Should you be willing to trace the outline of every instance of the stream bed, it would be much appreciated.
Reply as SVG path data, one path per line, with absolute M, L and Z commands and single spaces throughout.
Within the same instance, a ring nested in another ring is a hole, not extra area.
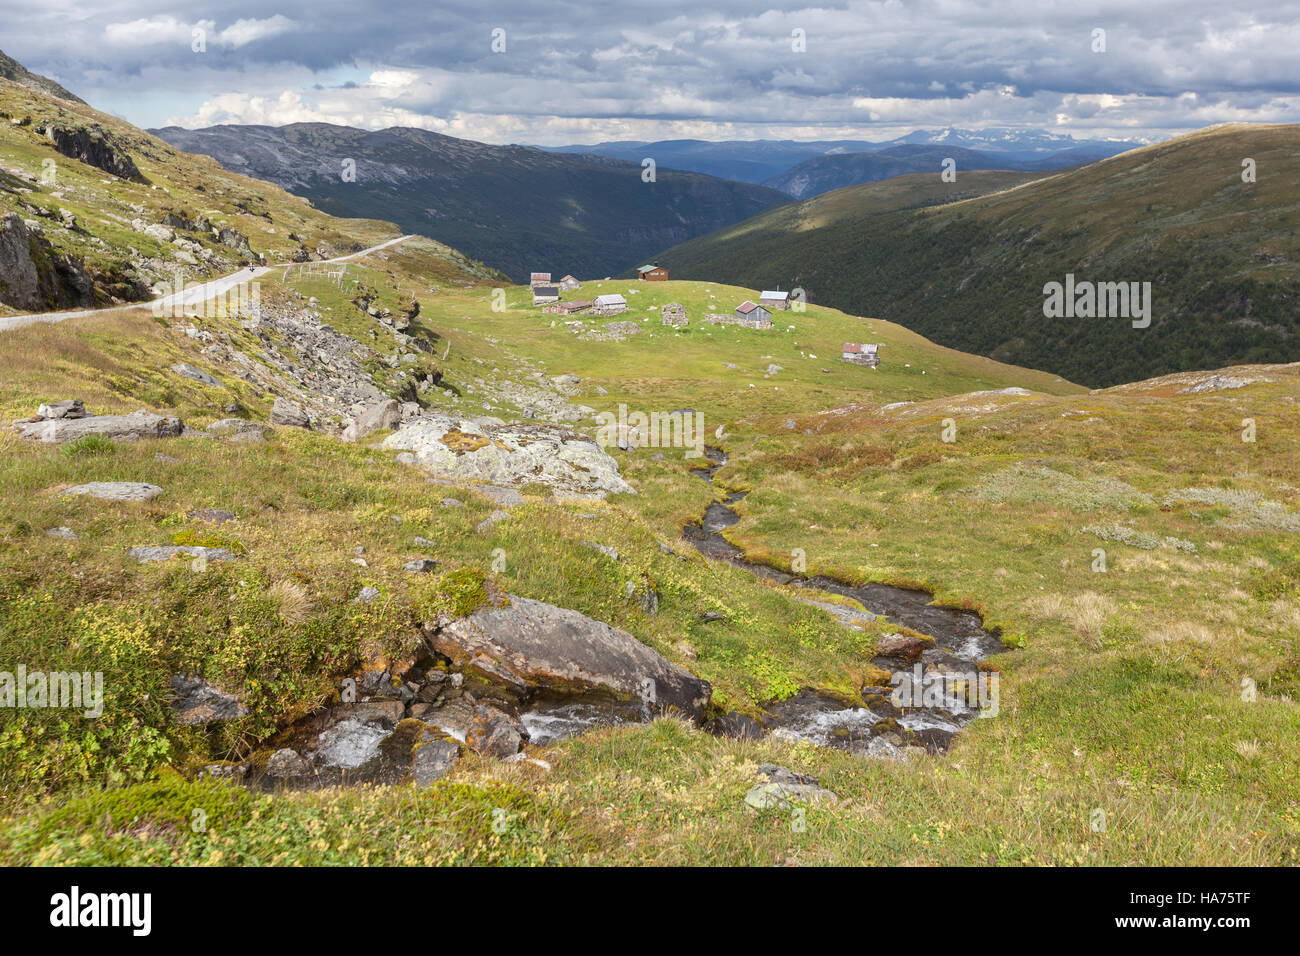
M 907 747 L 921 747 L 932 752 L 944 751 L 955 734 L 982 711 L 992 717 L 997 711 L 997 676 L 978 672 L 979 661 L 1006 650 L 998 633 L 985 629 L 979 616 L 973 612 L 934 605 L 930 592 L 875 583 L 855 586 L 827 576 L 791 574 L 745 558 L 743 551 L 727 541 L 721 532 L 741 520 L 732 506 L 746 497 L 747 492 L 726 492 L 722 500 L 711 503 L 699 523 L 683 528 L 683 536 L 706 558 L 726 561 L 772 583 L 849 598 L 866 608 L 866 613 L 834 603 L 798 598 L 829 611 L 850 627 L 855 619 L 882 617 L 928 637 L 925 641 L 903 635 L 883 639 L 873 665 L 891 674 L 891 684 L 861 688 L 865 708 L 810 687 L 790 698 L 765 705 L 766 715 L 757 722 L 731 715 L 716 728 L 717 732 L 749 736 L 768 734 L 832 746 L 865 756 L 894 757 Z M 710 483 L 728 458 L 719 448 L 705 449 L 710 465 L 695 472 Z

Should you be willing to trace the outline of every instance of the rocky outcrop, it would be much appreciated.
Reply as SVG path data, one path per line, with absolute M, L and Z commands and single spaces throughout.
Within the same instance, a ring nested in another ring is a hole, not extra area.
M 182 420 L 139 410 L 126 415 L 43 418 L 38 417 L 15 422 L 14 429 L 22 439 L 50 443 L 66 443 L 88 436 L 95 435 L 115 440 L 132 441 L 144 438 L 162 438 L 179 436 L 184 430 Z
M 525 702 L 541 697 L 592 698 L 643 717 L 673 711 L 699 721 L 711 697 L 711 685 L 670 662 L 626 632 L 573 611 L 512 595 L 507 606 L 484 606 L 467 617 L 441 626 L 425 626 L 430 647 L 450 660 L 453 667 L 496 688 L 508 696 Z
M 516 486 L 529 483 L 549 485 L 558 494 L 585 497 L 602 497 L 610 493 L 636 493 L 619 474 L 617 462 L 594 441 L 552 425 L 508 425 L 493 419 L 457 419 L 442 415 L 430 415 L 406 424 L 382 442 L 385 448 L 410 452 L 415 463 L 429 472 L 445 478 Z
M 127 152 L 110 134 L 97 124 L 86 127 L 64 127 L 51 124 L 45 127 L 45 137 L 59 153 L 69 158 L 82 162 L 122 179 L 144 183 L 145 179 Z
M 94 283 L 82 264 L 72 257 L 56 253 L 43 237 L 30 231 L 25 222 L 17 213 L 10 213 L 0 220 L 0 302 L 20 309 L 37 310 L 64 306 L 71 307 L 94 304 Z
M 31 255 L 29 234 L 23 220 L 15 213 L 11 213 L 0 221 L 0 302 L 22 309 L 36 308 L 40 302 L 38 273 Z

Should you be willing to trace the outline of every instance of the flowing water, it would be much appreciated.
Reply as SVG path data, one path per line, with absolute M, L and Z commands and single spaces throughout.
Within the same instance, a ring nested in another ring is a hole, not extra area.
M 729 562 L 771 582 L 851 598 L 867 609 L 868 615 L 844 611 L 828 601 L 823 607 L 840 617 L 882 616 L 930 638 L 917 655 L 878 656 L 872 663 L 891 674 L 891 686 L 864 687 L 861 694 L 868 707 L 860 707 L 807 687 L 792 698 L 767 705 L 767 716 L 760 722 L 763 731 L 780 736 L 802 739 L 871 756 L 892 756 L 905 744 L 943 751 L 955 733 L 978 714 L 980 704 L 997 706 L 988 678 L 977 674 L 978 661 L 1006 650 L 997 633 L 985 629 L 979 616 L 968 611 L 935 605 L 929 592 L 875 583 L 856 586 L 822 575 L 807 576 L 791 574 L 745 558 L 743 551 L 726 540 L 721 533 L 741 519 L 731 506 L 747 497 L 745 492 L 727 492 L 721 501 L 711 502 L 700 522 L 682 529 L 684 537 L 706 557 Z M 707 448 L 710 465 L 696 471 L 708 483 L 728 459 L 720 449 Z M 914 706 L 901 706 L 896 688 L 915 688 Z M 919 693 L 925 685 L 933 688 L 928 694 Z

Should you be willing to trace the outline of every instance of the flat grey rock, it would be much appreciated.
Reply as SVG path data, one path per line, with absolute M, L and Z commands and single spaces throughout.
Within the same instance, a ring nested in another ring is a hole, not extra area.
M 180 363 L 171 367 L 171 371 L 183 377 L 207 386 L 220 386 L 218 380 L 205 371 L 187 363 Z
M 236 559 L 236 555 L 226 549 L 191 546 L 137 546 L 129 549 L 129 555 L 140 563 L 164 561 L 180 556 L 220 561 Z
M 60 493 L 61 495 L 80 496 L 87 496 L 109 501 L 149 501 L 164 493 L 162 488 L 151 484 L 135 482 L 91 482 L 69 488 Z
M 26 440 L 63 444 L 92 435 L 117 440 L 133 441 L 140 439 L 178 437 L 185 427 L 180 419 L 157 415 L 142 410 L 126 415 L 111 415 L 53 419 L 15 423 L 14 428 L 20 437 Z

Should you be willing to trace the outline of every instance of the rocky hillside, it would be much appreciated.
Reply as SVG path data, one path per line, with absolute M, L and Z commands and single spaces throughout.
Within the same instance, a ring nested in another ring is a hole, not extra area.
M 1300 357 L 1295 312 L 1300 255 L 1296 227 L 1300 217 L 1300 167 L 1296 160 L 1300 126 L 1235 126 L 1213 128 L 1127 153 L 1016 188 L 933 208 L 903 208 L 862 216 L 855 212 L 880 184 L 857 187 L 863 201 L 849 199 L 850 190 L 824 196 L 818 226 L 794 232 L 778 218 L 762 218 L 664 252 L 657 258 L 676 275 L 807 290 L 812 299 L 856 312 L 890 317 L 941 343 L 1103 386 L 1174 371 L 1217 366 L 1226 362 L 1283 362 Z M 1151 283 L 1150 326 L 1137 328 L 1125 318 L 1046 317 L 1044 286 L 1064 282 L 1068 273 L 1083 282 Z M 1254 171 L 1252 183 L 1242 180 L 1247 166 Z
M 54 81 L 42 75 L 27 70 L 22 64 L 0 51 L 0 78 L 35 91 L 44 95 L 58 98 L 73 103 L 82 104 L 86 102 L 70 92 Z
M 625 272 L 641 264 L 652 252 L 746 218 L 787 200 L 775 190 L 659 167 L 655 182 L 643 182 L 641 163 L 553 153 L 522 146 L 493 146 L 406 127 L 372 131 L 322 124 L 294 124 L 286 127 L 222 126 L 196 130 L 170 128 L 153 131 L 178 148 L 214 157 L 230 170 L 278 183 L 335 215 L 374 217 L 397 222 L 407 231 L 429 235 L 506 272 L 514 281 L 526 281 L 532 270 L 591 277 Z
M 189 155 L 120 120 L 33 83 L 0 78 L 0 315 L 17 311 L 35 311 L 129 302 L 152 298 L 162 285 L 222 276 L 249 264 L 321 259 L 354 251 L 399 234 L 396 225 L 375 221 L 344 222 L 324 214 L 276 186 L 225 171 L 211 159 Z

